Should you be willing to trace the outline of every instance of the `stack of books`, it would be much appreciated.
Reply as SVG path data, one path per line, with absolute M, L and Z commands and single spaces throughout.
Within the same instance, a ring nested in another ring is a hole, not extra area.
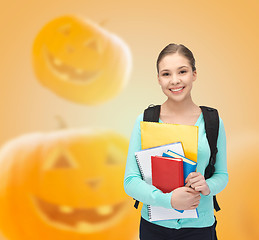
M 141 138 L 142 150 L 135 153 L 136 160 L 143 179 L 147 183 L 153 185 L 165 193 L 168 193 L 179 187 L 184 187 L 184 182 L 189 173 L 196 171 L 197 162 L 198 140 L 198 127 L 196 126 L 173 124 L 146 122 L 141 122 Z M 148 205 L 149 217 L 150 221 L 155 221 L 172 219 L 191 218 L 198 218 L 198 213 L 197 209 L 189 210 L 185 210 L 169 209 L 161 207 Z

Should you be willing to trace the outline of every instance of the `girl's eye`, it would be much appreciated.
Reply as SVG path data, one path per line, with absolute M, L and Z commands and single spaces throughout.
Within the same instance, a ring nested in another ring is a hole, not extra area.
M 164 73 L 163 76 L 168 76 L 170 74 L 168 73 Z
M 181 73 L 185 73 L 187 71 L 185 70 L 181 71 L 179 72 Z

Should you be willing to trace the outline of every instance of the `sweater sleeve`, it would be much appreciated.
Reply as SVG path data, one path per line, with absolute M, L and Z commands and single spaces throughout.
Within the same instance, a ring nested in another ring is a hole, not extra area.
M 137 118 L 134 125 L 130 140 L 128 151 L 127 161 L 126 166 L 124 180 L 124 187 L 125 191 L 128 195 L 141 202 L 148 205 L 161 206 L 167 208 L 172 208 L 171 203 L 171 198 L 172 192 L 168 193 L 164 193 L 152 185 L 148 184 L 142 179 L 140 171 L 138 167 L 137 162 L 135 156 L 135 152 L 140 151 L 141 149 L 141 138 L 140 125 L 140 121 L 143 121 L 143 112 Z
M 212 177 L 206 180 L 207 183 L 210 189 L 210 194 L 207 196 L 212 196 L 217 194 L 223 190 L 226 186 L 228 182 L 227 161 L 226 140 L 226 135 L 224 125 L 222 120 L 220 117 L 219 128 L 219 133 L 217 143 L 218 152 L 216 155 L 215 171 Z

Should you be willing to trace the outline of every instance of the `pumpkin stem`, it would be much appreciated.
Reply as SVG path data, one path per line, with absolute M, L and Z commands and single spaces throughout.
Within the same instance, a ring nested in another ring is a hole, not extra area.
M 103 27 L 104 26 L 105 26 L 108 21 L 108 19 L 106 19 L 102 20 L 100 23 L 99 21 L 99 25 Z
M 67 125 L 63 118 L 59 115 L 57 115 L 55 116 L 58 121 L 59 125 L 60 130 L 61 129 L 63 129 L 67 128 Z

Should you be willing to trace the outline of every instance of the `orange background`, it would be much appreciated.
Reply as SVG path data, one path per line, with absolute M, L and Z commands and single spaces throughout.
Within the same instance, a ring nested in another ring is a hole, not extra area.
M 250 145 L 259 139 L 255 137 L 259 132 L 259 109 L 257 105 L 259 98 L 259 73 L 258 62 L 259 50 L 258 46 L 259 38 L 258 16 L 259 4 L 257 0 L 222 1 L 194 0 L 171 1 L 121 1 L 47 0 L 43 1 L 23 0 L 23 1 L 1 2 L 0 27 L 1 31 L 0 46 L 1 57 L 0 61 L 1 67 L 0 75 L 1 93 L 0 109 L 1 113 L 0 145 L 22 134 L 38 131 L 51 131 L 59 128 L 59 123 L 56 116 L 60 116 L 66 123 L 68 127 L 102 127 L 109 128 L 129 138 L 135 119 L 150 103 L 161 104 L 165 98 L 157 82 L 156 73 L 156 60 L 160 51 L 169 43 L 181 43 L 187 46 L 193 53 L 196 59 L 196 65 L 198 76 L 193 88 L 193 99 L 196 104 L 212 106 L 218 109 L 225 125 L 227 136 L 230 181 L 235 169 L 236 156 L 246 151 L 253 151 Z M 55 18 L 67 14 L 71 14 L 88 18 L 100 24 L 106 29 L 116 34 L 128 44 L 132 54 L 133 62 L 131 75 L 127 86 L 121 93 L 105 103 L 95 106 L 80 105 L 61 98 L 39 84 L 33 72 L 31 54 L 33 41 L 38 32 L 46 23 Z M 226 198 L 223 191 L 219 196 L 222 200 L 232 202 L 232 198 Z M 218 214 L 220 220 L 224 215 L 225 209 Z M 219 231 L 223 231 L 223 226 L 219 224 Z M 257 192 L 253 197 L 259 198 Z M 244 140 L 244 145 L 240 144 Z

